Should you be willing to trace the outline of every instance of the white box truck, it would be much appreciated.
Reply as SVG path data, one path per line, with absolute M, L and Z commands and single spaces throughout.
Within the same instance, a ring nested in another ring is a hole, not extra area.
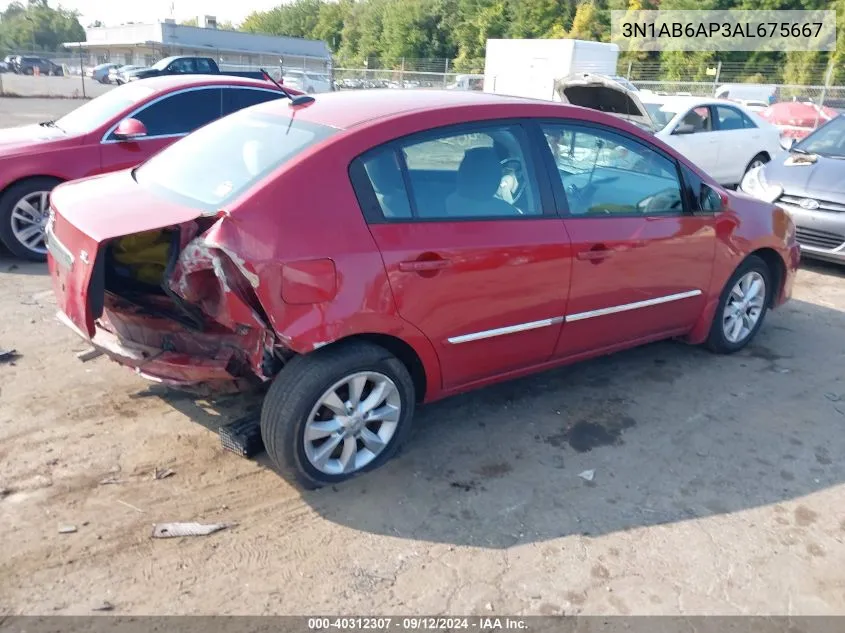
M 619 48 L 616 44 L 569 39 L 487 39 L 484 78 L 484 92 L 557 101 L 561 100 L 555 91 L 555 80 L 581 72 L 612 76 L 616 74 Z

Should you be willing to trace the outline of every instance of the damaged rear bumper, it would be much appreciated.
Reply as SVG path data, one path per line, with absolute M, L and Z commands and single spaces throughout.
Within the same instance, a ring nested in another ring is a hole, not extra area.
M 76 326 L 64 312 L 59 311 L 56 316 L 59 321 L 68 327 L 88 343 L 114 361 L 135 371 L 140 376 L 151 381 L 177 387 L 189 387 L 208 384 L 218 390 L 240 390 L 249 383 L 244 378 L 231 372 L 234 350 L 224 350 L 213 357 L 198 356 L 176 351 L 169 351 L 131 341 L 127 341 L 98 323 L 94 337 L 89 337 Z

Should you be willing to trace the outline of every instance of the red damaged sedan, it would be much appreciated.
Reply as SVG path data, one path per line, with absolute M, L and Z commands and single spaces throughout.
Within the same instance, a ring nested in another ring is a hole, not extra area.
M 200 129 L 135 169 L 62 185 L 54 191 L 48 235 L 51 272 L 63 322 L 113 359 L 154 380 L 174 385 L 206 384 L 219 389 L 269 382 L 260 426 L 267 451 L 281 471 L 312 487 L 340 481 L 386 462 L 407 435 L 416 405 L 506 379 L 657 340 L 676 337 L 726 354 L 742 348 L 757 334 L 767 311 L 789 299 L 800 256 L 792 222 L 781 208 L 724 190 L 661 141 L 616 117 L 576 107 L 475 93 L 396 90 L 321 94 L 309 103 L 278 101 L 246 109 Z
M 82 105 L 56 121 L 0 130 L 0 240 L 15 256 L 41 262 L 46 258 L 44 228 L 48 217 L 50 192 L 59 183 L 100 173 L 124 169 L 137 165 L 177 139 L 211 121 L 246 107 L 282 97 L 282 93 L 271 83 L 234 77 L 197 75 L 155 78 L 116 88 Z

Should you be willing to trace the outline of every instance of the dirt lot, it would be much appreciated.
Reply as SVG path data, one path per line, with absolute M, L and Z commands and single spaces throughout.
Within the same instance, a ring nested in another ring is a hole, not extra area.
M 82 364 L 73 355 L 86 347 L 53 319 L 55 308 L 44 267 L 0 259 L 0 348 L 17 348 L 20 358 L 0 370 L 0 613 L 85 614 L 98 602 L 111 601 L 117 613 L 566 614 L 845 614 L 845 269 L 810 264 L 801 271 L 793 302 L 770 316 L 754 346 L 737 355 L 724 358 L 676 343 L 661 343 L 424 407 L 406 451 L 385 468 L 343 486 L 300 495 L 268 468 L 265 459 L 247 460 L 223 452 L 213 429 L 257 402 L 233 399 L 211 402 L 164 394 L 128 371 L 101 359 Z M 208 537 L 161 540 L 149 538 L 153 522 L 185 520 L 232 521 L 238 525 Z M 26 111 L 37 119 L 49 114 L 43 102 L 27 101 Z M 172 468 L 176 475 L 154 481 L 154 468 Z M 588 483 L 577 474 L 595 468 L 595 481 Z M 3 123 L 10 122 L 8 102 L 0 102 Z M 75 533 L 58 533 L 66 524 L 78 528 Z

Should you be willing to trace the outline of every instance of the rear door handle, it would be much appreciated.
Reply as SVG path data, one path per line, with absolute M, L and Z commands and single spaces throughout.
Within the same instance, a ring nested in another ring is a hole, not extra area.
M 432 260 L 422 260 L 404 261 L 399 263 L 399 270 L 405 272 L 416 272 L 437 271 L 451 266 L 451 261 L 447 259 L 434 259 Z
M 615 251 L 611 249 L 602 249 L 600 250 L 594 250 L 582 251 L 577 253 L 576 257 L 581 260 L 592 260 L 592 261 L 604 259 L 609 257 L 613 255 Z

